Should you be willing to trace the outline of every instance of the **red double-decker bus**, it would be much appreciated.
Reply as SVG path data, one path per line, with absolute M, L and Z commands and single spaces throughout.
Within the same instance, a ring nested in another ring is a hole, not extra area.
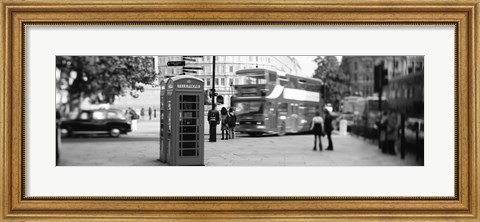
M 317 111 L 321 112 L 322 103 L 320 93 L 320 88 L 322 81 L 318 79 L 302 77 L 266 69 L 257 68 L 240 70 L 236 72 L 243 83 L 235 86 L 235 92 L 232 101 L 237 117 L 237 122 L 236 131 L 250 135 L 273 134 L 283 135 L 287 133 L 296 133 L 308 131 L 310 128 L 311 121 Z

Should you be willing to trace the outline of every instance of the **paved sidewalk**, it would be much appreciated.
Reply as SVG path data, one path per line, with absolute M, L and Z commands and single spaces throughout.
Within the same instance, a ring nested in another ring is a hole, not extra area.
M 233 140 L 220 140 L 221 136 L 217 134 L 217 142 L 208 142 L 208 135 L 205 135 L 205 158 L 204 162 L 206 166 L 333 166 L 411 166 L 422 165 L 422 163 L 416 163 L 414 154 L 407 154 L 406 159 L 402 161 L 398 154 L 394 156 L 381 153 L 380 149 L 374 144 L 361 138 L 348 135 L 347 136 L 333 135 L 335 151 L 312 151 L 313 145 L 313 135 L 304 135 L 269 136 L 251 137 L 244 135 L 239 135 Z M 62 142 L 59 165 L 64 166 L 160 166 L 167 165 L 159 161 L 159 121 L 142 120 L 138 121 L 138 130 L 127 135 L 123 135 L 119 138 L 112 138 L 105 136 L 78 138 L 65 138 Z M 324 147 L 328 144 L 325 136 L 323 140 Z
M 361 138 L 349 136 L 332 135 L 332 139 L 335 147 L 334 151 L 312 151 L 313 145 L 313 135 L 287 135 L 282 137 L 276 136 L 250 137 L 242 136 L 238 136 L 233 140 L 218 140 L 215 143 L 205 142 L 205 165 L 210 166 L 411 166 L 422 165 L 422 163 L 416 163 L 414 155 L 408 154 L 403 161 L 398 154 L 394 155 L 383 154 L 379 148 L 374 144 Z M 325 149 L 328 142 L 325 136 L 322 140 Z

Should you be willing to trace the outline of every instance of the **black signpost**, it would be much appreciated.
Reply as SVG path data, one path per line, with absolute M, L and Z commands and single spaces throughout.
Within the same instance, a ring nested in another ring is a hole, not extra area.
M 374 91 L 378 93 L 378 110 L 379 108 L 380 118 L 379 123 L 381 123 L 383 114 L 382 113 L 382 97 L 383 87 L 387 85 L 388 83 L 388 70 L 384 68 L 384 64 L 382 61 L 380 64 L 375 66 L 374 69 Z M 379 144 L 378 144 L 380 149 L 383 149 L 381 139 L 381 133 L 379 133 L 378 136 L 379 140 Z M 379 132 L 381 132 L 382 128 L 383 127 L 379 127 Z

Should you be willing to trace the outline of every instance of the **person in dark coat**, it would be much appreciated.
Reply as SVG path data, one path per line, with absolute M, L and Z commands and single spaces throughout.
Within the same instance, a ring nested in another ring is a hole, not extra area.
M 229 118 L 228 111 L 225 107 L 222 107 L 220 112 L 221 116 L 221 123 L 222 121 L 221 128 L 222 136 L 221 140 L 228 140 L 229 138 L 228 126 L 228 122 Z
M 152 116 L 152 107 L 149 107 L 148 110 L 149 120 L 151 120 Z
M 230 117 L 229 124 L 230 138 L 233 139 L 234 139 L 236 123 L 237 118 L 236 117 L 235 112 L 234 114 L 234 109 L 231 107 L 229 110 Z
M 317 138 L 318 136 L 319 151 L 322 151 L 323 149 L 321 141 L 321 137 L 325 136 L 324 135 L 324 128 L 323 130 L 324 121 L 319 112 L 316 112 L 314 118 L 313 116 L 312 123 L 310 129 L 313 132 L 314 136 L 314 146 L 313 150 L 316 151 L 317 149 Z
M 209 110 L 207 115 L 209 124 L 210 126 L 209 138 L 209 142 L 216 142 L 216 127 L 220 122 L 220 117 L 219 113 L 215 108 L 215 104 L 213 104 L 212 110 Z
M 325 114 L 324 129 L 328 139 L 328 146 L 326 149 L 326 150 L 333 151 L 333 143 L 331 138 L 331 134 L 333 130 L 333 121 L 334 119 L 330 112 L 330 110 L 326 109 L 325 110 Z

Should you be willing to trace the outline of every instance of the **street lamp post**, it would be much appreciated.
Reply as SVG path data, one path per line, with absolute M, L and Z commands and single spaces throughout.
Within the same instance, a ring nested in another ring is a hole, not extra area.
M 212 70 L 212 110 L 214 110 L 215 104 L 215 78 L 216 62 L 216 56 L 213 56 L 212 67 L 213 65 Z
M 212 94 L 211 93 L 212 99 L 212 108 L 208 113 L 209 131 L 209 141 L 212 142 L 216 142 L 216 126 L 219 120 L 219 116 L 218 111 L 215 110 L 215 94 L 216 96 L 215 89 L 215 62 L 216 58 L 214 55 L 212 65 L 213 65 L 212 74 L 212 90 L 211 88 Z

